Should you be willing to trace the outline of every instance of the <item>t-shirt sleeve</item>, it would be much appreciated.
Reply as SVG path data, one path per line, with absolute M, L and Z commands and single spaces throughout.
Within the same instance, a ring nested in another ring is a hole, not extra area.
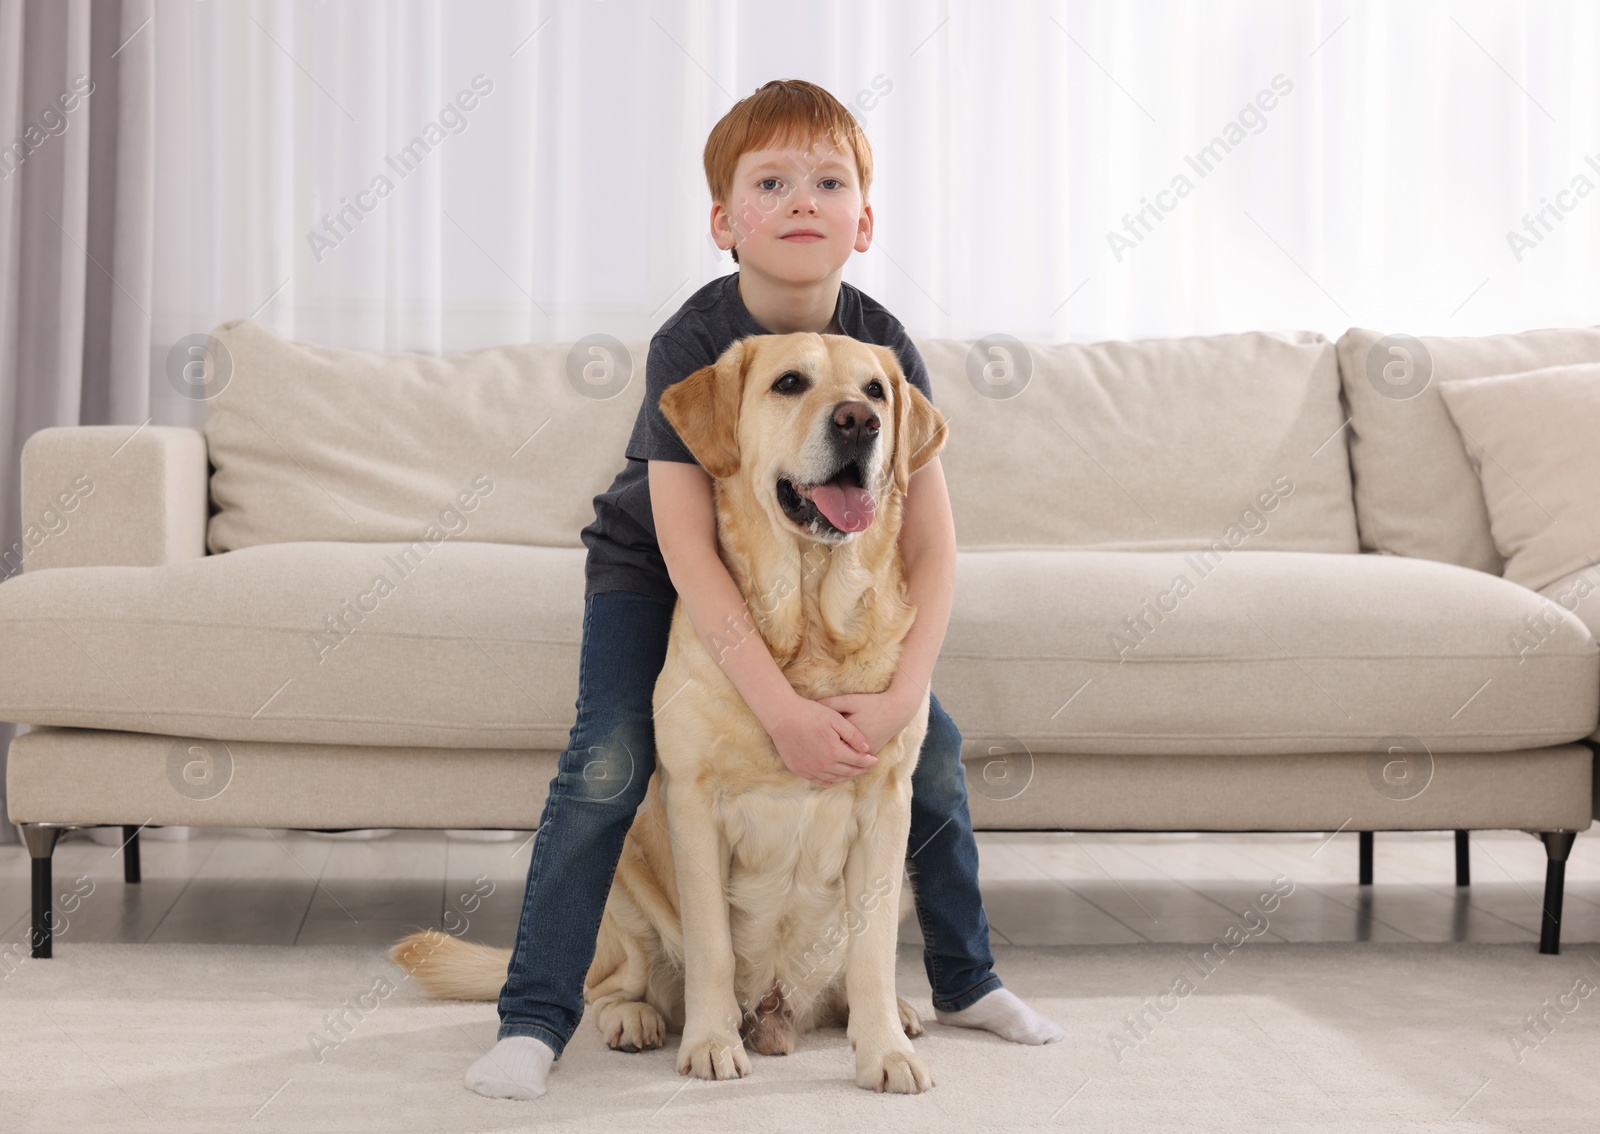
M 651 341 L 646 366 L 646 389 L 625 454 L 629 458 L 639 460 L 667 460 L 685 463 L 698 463 L 661 411 L 659 403 L 662 393 L 670 386 L 716 360 L 701 358 L 702 352 L 694 351 L 669 335 L 657 334 Z
M 933 401 L 929 376 L 925 363 L 914 343 L 898 320 L 891 322 L 884 335 L 880 344 L 888 347 L 895 352 L 907 380 L 927 397 L 929 401 Z

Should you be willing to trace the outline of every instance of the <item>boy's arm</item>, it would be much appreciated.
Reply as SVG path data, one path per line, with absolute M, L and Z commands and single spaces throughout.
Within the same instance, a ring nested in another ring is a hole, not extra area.
M 935 456 L 910 477 L 904 508 L 900 544 L 909 601 L 917 608 L 916 619 L 902 643 L 901 655 L 888 692 L 909 719 L 931 682 L 931 677 L 946 632 L 952 607 L 957 545 L 952 512 L 939 458 Z
M 698 635 L 773 740 L 786 767 L 810 781 L 825 785 L 837 783 L 877 763 L 860 731 L 837 711 L 798 695 L 782 673 L 756 629 L 745 600 L 717 552 L 712 478 L 696 463 L 651 459 L 647 464 L 652 509 L 659 543 L 671 580 Z M 717 638 L 730 627 L 737 627 L 732 648 Z

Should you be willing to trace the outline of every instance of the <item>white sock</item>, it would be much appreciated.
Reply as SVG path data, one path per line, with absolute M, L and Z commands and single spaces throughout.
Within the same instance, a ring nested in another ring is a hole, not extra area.
M 1011 1042 L 1034 1045 L 1050 1043 L 1064 1039 L 1064 1031 L 1052 1021 L 1038 1014 L 1024 1002 L 1005 988 L 998 988 L 985 995 L 968 1007 L 957 1012 L 935 1011 L 935 1018 L 942 1024 L 988 1030 Z
M 546 1093 L 546 1080 L 555 1055 L 553 1049 L 536 1037 L 513 1035 L 499 1040 L 496 1046 L 473 1063 L 464 1076 L 465 1085 L 476 1094 L 491 1098 L 533 1100 Z

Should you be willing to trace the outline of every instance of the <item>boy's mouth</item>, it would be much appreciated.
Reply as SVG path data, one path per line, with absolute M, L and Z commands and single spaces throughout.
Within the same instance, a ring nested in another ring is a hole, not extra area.
M 824 239 L 823 234 L 814 230 L 806 229 L 801 229 L 782 235 L 781 240 L 799 243 L 811 243 Z

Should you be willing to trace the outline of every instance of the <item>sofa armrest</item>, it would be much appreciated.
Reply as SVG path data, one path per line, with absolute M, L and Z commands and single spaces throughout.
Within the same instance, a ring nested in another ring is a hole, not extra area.
M 203 432 L 188 427 L 111 425 L 45 428 L 28 437 L 21 454 L 22 557 L 24 570 L 77 566 L 151 566 L 204 556 L 209 506 L 209 462 Z

